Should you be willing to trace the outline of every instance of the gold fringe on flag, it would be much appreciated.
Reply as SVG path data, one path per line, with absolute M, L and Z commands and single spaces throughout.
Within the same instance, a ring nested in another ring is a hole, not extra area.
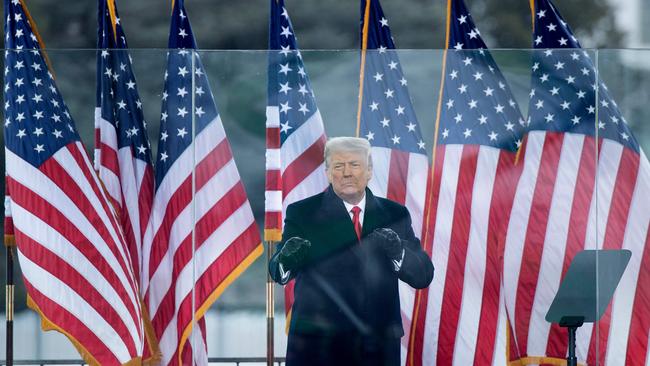
M 79 353 L 82 359 L 90 366 L 101 366 L 101 365 L 79 341 L 45 316 L 38 306 L 28 294 L 27 297 L 27 306 L 38 314 L 41 319 L 41 327 L 43 331 L 47 331 L 54 330 L 60 332 L 68 338 Z M 142 360 L 140 357 L 136 357 L 122 364 L 122 366 L 137 366 L 142 365 Z
M 206 312 L 209 308 L 233 281 L 234 281 L 259 257 L 263 254 L 263 244 L 259 242 L 259 245 L 223 280 L 202 305 L 197 308 L 194 314 L 194 319 L 199 319 L 204 316 Z M 178 365 L 182 366 L 182 350 L 192 331 L 194 322 L 191 322 L 183 331 L 178 346 Z

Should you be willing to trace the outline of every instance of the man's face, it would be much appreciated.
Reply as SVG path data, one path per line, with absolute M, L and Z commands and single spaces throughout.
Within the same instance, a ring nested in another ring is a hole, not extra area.
M 363 198 L 366 186 L 372 175 L 372 170 L 368 163 L 366 154 L 363 152 L 348 151 L 332 152 L 329 158 L 330 159 L 327 171 L 328 180 L 332 185 L 334 192 L 345 201 L 351 204 L 356 204 Z

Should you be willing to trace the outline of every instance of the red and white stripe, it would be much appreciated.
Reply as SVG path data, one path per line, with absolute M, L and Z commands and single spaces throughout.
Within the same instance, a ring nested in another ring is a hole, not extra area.
M 282 232 L 282 207 L 283 195 L 282 191 L 281 136 L 279 110 L 278 106 L 268 106 L 266 110 L 266 157 L 265 161 L 266 167 L 265 192 L 265 240 L 270 241 L 278 241 L 278 235 Z M 275 238 L 271 238 L 268 231 L 276 231 Z
M 5 187 L 4 210 L 4 227 L 3 225 L 4 233 L 4 241 L 5 245 L 14 245 L 14 231 L 13 220 L 11 212 L 11 199 L 6 181 L 6 172 L 5 174 Z
M 199 366 L 208 365 L 207 344 L 207 334 L 205 317 L 197 319 L 197 325 L 193 327 L 192 334 L 185 344 L 182 356 L 182 364 L 185 365 Z
M 113 365 L 123 364 L 142 356 L 144 339 L 137 284 L 124 238 L 114 212 L 104 192 L 81 143 L 76 142 L 63 147 L 37 169 L 9 150 L 5 149 L 8 188 L 11 193 L 11 206 L 21 267 L 29 295 L 44 318 L 60 329 L 65 330 L 67 336 L 86 351 L 88 356 L 100 364 Z
M 427 156 L 423 154 L 410 153 L 400 150 L 377 147 L 372 147 L 371 152 L 373 164 L 373 175 L 369 183 L 369 187 L 375 196 L 387 198 L 406 206 L 411 216 L 414 233 L 419 237 L 422 230 L 422 226 L 426 193 L 426 183 L 429 173 L 429 165 Z M 400 303 L 403 327 L 406 335 L 401 339 L 402 351 L 402 364 L 405 364 L 408 347 L 414 302 L 416 290 L 400 280 L 399 285 Z
M 265 206 L 267 220 L 266 229 L 282 229 L 283 224 L 283 214 L 289 204 L 306 198 L 324 191 L 328 184 L 325 172 L 325 165 L 323 159 L 326 138 L 321 116 L 318 110 L 296 131 L 291 134 L 284 143 L 280 145 L 279 107 L 275 106 L 267 106 L 267 120 L 266 124 L 267 132 L 266 167 L 267 178 L 265 195 L 266 199 Z
M 268 106 L 266 112 L 267 145 L 266 156 L 265 226 L 265 234 L 267 241 L 272 239 L 279 240 L 277 236 L 268 235 L 269 231 L 273 231 L 279 234 L 282 230 L 284 214 L 288 205 L 295 202 L 322 192 L 326 189 L 328 185 L 323 157 L 326 138 L 321 115 L 318 110 L 302 125 L 287 138 L 284 143 L 280 144 L 280 114 L 278 106 Z M 293 301 L 293 280 L 285 286 L 285 312 L 289 314 Z
M 143 288 L 147 305 L 163 356 L 162 364 L 181 363 L 179 352 L 189 338 L 192 322 L 201 317 L 236 272 L 241 263 L 253 255 L 259 256 L 261 252 L 259 236 L 251 208 L 238 173 L 219 115 L 194 138 L 194 143 L 185 150 L 169 170 L 158 187 L 154 199 L 151 219 L 145 233 L 143 256 L 149 260 L 143 263 Z
M 521 179 L 518 185 L 507 234 L 504 261 L 504 283 L 507 309 L 517 349 L 523 359 L 544 358 L 566 359 L 566 330 L 546 322 L 544 318 L 571 260 L 578 251 L 585 249 L 628 249 L 632 251 L 632 258 L 616 291 L 612 303 L 595 329 L 594 324 L 588 323 L 579 328 L 577 336 L 577 354 L 579 362 L 593 364 L 597 361 L 609 365 L 642 365 L 646 361 L 650 312 L 648 297 L 648 285 L 641 280 L 649 276 L 642 263 L 648 263 L 648 228 L 650 221 L 650 166 L 644 154 L 639 154 L 611 140 L 595 139 L 586 135 L 535 131 L 530 133 L 525 147 L 526 155 Z M 596 350 L 596 341 L 600 342 L 598 354 Z
M 505 315 L 501 293 L 501 243 L 504 235 L 515 186 L 520 170 L 515 165 L 515 153 L 502 151 L 493 147 L 469 145 L 444 145 L 436 148 L 433 177 L 429 190 L 430 197 L 426 208 L 429 219 L 424 224 L 423 240 L 425 248 L 431 257 L 436 271 L 433 281 L 429 287 L 419 293 L 414 313 L 414 327 L 408 361 L 408 365 L 503 365 L 505 358 Z
M 372 147 L 371 151 L 373 164 L 373 176 L 369 183 L 369 187 L 375 196 L 384 197 L 404 205 L 408 208 L 412 221 L 412 228 L 419 238 L 422 228 L 423 216 L 426 192 L 426 186 L 422 183 L 427 181 L 429 169 L 428 159 L 426 155 L 379 147 Z
M 141 281 L 140 269 L 142 261 L 142 241 L 151 210 L 153 195 L 153 167 L 142 160 L 135 157 L 132 148 L 129 146 L 118 149 L 117 132 L 112 124 L 101 117 L 101 108 L 95 108 L 96 141 L 95 158 L 95 168 L 106 189 L 111 200 L 117 210 L 132 260 L 136 278 Z

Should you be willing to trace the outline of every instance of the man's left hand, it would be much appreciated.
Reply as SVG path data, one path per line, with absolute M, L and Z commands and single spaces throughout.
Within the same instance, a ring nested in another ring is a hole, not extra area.
M 373 231 L 370 235 L 374 237 L 373 239 L 376 239 L 377 243 L 382 250 L 389 259 L 399 261 L 402 259 L 403 245 L 401 240 L 396 232 L 389 228 L 378 228 Z

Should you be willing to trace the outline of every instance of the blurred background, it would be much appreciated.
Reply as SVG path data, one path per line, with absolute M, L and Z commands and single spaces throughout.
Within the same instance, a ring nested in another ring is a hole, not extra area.
M 604 47 L 608 48 L 639 47 L 650 42 L 650 30 L 646 29 L 648 8 L 648 0 L 557 0 L 555 4 L 586 48 Z M 231 1 L 219 0 L 189 0 L 185 3 L 200 49 L 266 49 L 268 40 L 268 0 Z M 358 47 L 359 2 L 350 0 L 308 1 L 287 0 L 285 3 L 291 16 L 302 49 L 354 49 Z M 96 2 L 87 0 L 68 0 L 63 4 L 54 5 L 51 0 L 28 0 L 27 4 L 48 48 L 94 48 L 96 43 Z M 445 12 L 446 1 L 436 0 L 393 0 L 381 2 L 397 45 L 404 49 L 422 49 L 441 48 L 444 42 Z M 492 48 L 527 48 L 531 45 L 529 1 L 524 0 L 475 0 L 466 2 L 485 41 Z M 117 1 L 118 9 L 131 48 L 166 48 L 171 8 L 171 0 L 142 0 L 138 1 Z
M 186 8 L 230 143 L 258 223 L 262 227 L 264 205 L 264 152 L 268 26 L 268 1 L 186 0 Z M 650 44 L 649 10 L 650 0 L 557 0 L 556 4 L 584 47 L 588 49 L 593 60 L 645 151 L 650 149 L 649 99 L 650 77 L 650 52 L 642 49 Z M 359 67 L 359 3 L 351 0 L 310 1 L 285 0 L 329 137 L 355 134 Z M 56 3 L 50 0 L 31 0 L 26 2 L 47 47 L 60 88 L 88 150 L 92 155 L 95 83 L 96 1 L 68 0 Z M 443 52 L 446 2 L 438 0 L 383 0 L 382 4 L 396 43 L 413 102 L 427 146 L 431 146 Z M 266 257 L 262 256 L 236 281 L 227 289 L 208 314 L 209 356 L 265 356 L 265 301 Z M 169 1 L 118 1 L 118 10 L 129 44 L 153 150 L 158 139 L 161 97 L 171 5 Z M 524 0 L 466 0 L 475 22 L 488 46 L 497 49 L 492 53 L 509 81 L 525 116 L 527 111 L 530 76 L 530 50 L 531 38 L 529 1 Z M 64 337 L 53 333 L 42 334 L 35 314 L 26 310 L 25 292 L 17 272 L 15 358 L 78 358 L 77 354 Z M 283 292 L 276 286 L 276 355 L 283 355 L 285 350 Z M 4 353 L 4 321 L 0 333 L 0 352 Z M 0 257 L 0 268 L 5 272 L 5 250 Z

